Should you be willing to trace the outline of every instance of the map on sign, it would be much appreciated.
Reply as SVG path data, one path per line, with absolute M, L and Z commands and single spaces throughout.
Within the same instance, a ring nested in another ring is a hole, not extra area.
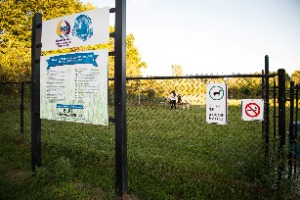
M 206 89 L 206 122 L 209 124 L 227 124 L 227 85 L 224 83 L 209 83 L 211 84 L 207 84 Z
M 51 56 L 41 56 L 40 85 L 41 119 L 46 119 L 62 121 L 68 121 L 104 125 L 108 125 L 107 75 L 108 57 L 108 52 L 106 48 L 102 50 L 78 52 L 74 53 L 62 54 Z
M 262 120 L 263 120 L 264 114 L 263 116 L 264 106 L 264 100 L 262 99 L 243 99 L 242 102 L 242 119 L 245 121 Z

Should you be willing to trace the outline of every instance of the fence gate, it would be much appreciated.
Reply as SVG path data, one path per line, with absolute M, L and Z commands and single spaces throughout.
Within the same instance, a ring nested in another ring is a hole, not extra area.
M 299 169 L 298 162 L 300 158 L 300 148 L 298 139 L 299 135 L 300 128 L 299 111 L 299 84 L 295 85 L 293 81 L 291 81 L 290 84 L 290 89 L 286 92 L 290 94 L 289 95 L 288 104 L 289 102 L 289 117 L 288 138 L 288 176 L 291 177 L 297 173 L 297 169 Z
M 300 126 L 299 115 L 299 84 L 295 85 L 292 81 L 290 83 L 286 82 L 285 77 L 285 71 L 281 69 L 282 70 L 278 70 L 278 75 L 277 79 L 273 79 L 272 84 L 270 91 L 271 104 L 269 109 L 273 110 L 272 117 L 270 123 L 270 129 L 272 133 L 273 137 L 271 146 L 271 150 L 277 154 L 278 158 L 278 167 L 276 167 L 278 170 L 278 179 L 279 181 L 286 178 L 290 178 L 298 172 L 299 168 L 298 164 L 299 158 L 299 140 L 298 142 Z M 268 112 L 271 114 L 272 112 Z

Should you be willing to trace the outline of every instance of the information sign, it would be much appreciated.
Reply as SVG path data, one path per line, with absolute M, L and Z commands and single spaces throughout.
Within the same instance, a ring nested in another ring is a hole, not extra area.
M 263 114 L 264 112 L 264 100 L 262 99 L 243 99 L 242 102 L 242 120 L 247 121 L 259 120 L 263 120 L 264 116 Z
M 102 50 L 90 51 L 54 55 L 41 57 L 40 86 L 41 118 L 46 119 L 62 121 L 69 121 L 104 125 L 108 125 L 108 93 L 107 95 L 108 88 L 107 84 L 108 80 L 108 52 L 107 48 Z
M 228 116 L 227 112 L 228 108 L 227 103 L 227 85 L 224 83 L 208 83 L 206 87 L 206 122 L 209 124 L 213 123 L 218 124 L 227 124 L 227 116 Z
M 106 43 L 109 41 L 109 7 L 99 8 L 93 10 L 62 17 L 56 18 L 51 20 L 43 21 L 42 26 L 42 51 L 56 50 L 59 49 L 92 45 Z

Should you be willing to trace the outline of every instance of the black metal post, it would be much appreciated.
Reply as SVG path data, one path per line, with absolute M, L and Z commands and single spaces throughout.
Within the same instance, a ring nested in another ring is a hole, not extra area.
M 41 45 L 42 21 L 42 15 L 39 13 L 35 13 L 32 24 L 32 58 L 31 63 L 32 61 L 31 78 L 31 129 L 32 161 L 32 171 L 35 172 L 36 168 L 41 166 L 41 130 L 40 107 L 40 67 Z
M 265 73 L 263 69 L 262 72 L 262 98 L 265 99 Z
M 296 122 L 294 129 L 295 129 L 294 132 L 295 133 L 294 136 L 295 137 L 294 140 L 295 147 L 294 150 L 294 174 L 296 174 L 297 170 L 297 162 L 298 156 L 297 158 L 298 144 L 299 144 L 298 139 L 298 119 L 297 121 L 298 117 L 299 103 L 299 84 L 297 84 L 295 90 L 296 88 L 296 95 L 295 93 L 296 97 L 295 96 L 296 100 L 296 110 L 295 117 L 296 121 L 295 124 Z
M 285 94 L 285 70 L 283 69 L 279 69 L 278 72 L 278 101 L 279 105 L 278 122 L 279 145 L 279 170 L 278 175 L 279 181 L 281 180 L 284 174 L 285 168 L 285 139 L 286 135 L 285 122 L 285 101 L 286 103 Z
M 115 129 L 115 164 L 116 194 L 116 199 L 126 199 L 127 193 L 127 138 L 126 115 L 126 0 L 116 0 L 115 19 L 115 116 L 116 120 Z
M 262 92 L 261 96 L 262 94 L 262 99 L 266 100 L 265 99 L 266 92 L 265 89 L 265 74 L 263 69 L 262 72 L 262 83 L 261 88 Z M 265 129 L 265 118 L 262 122 L 262 138 L 264 141 Z M 264 117 L 265 115 L 265 107 L 264 109 Z
M 20 111 L 20 134 L 23 135 L 24 133 L 24 82 L 22 82 L 21 85 L 21 92 L 20 96 L 21 94 L 20 98 L 21 96 Z
M 264 118 L 265 130 L 265 159 L 268 164 L 269 152 L 269 58 L 267 54 L 265 57 L 265 114 Z
M 292 162 L 293 155 L 294 137 L 294 125 L 293 121 L 294 115 L 294 83 L 292 80 L 290 83 L 290 114 L 289 127 L 288 142 L 289 140 L 288 158 L 289 176 L 289 178 L 291 178 L 293 169 L 293 160 Z
M 276 103 L 277 97 L 276 82 L 274 78 L 273 91 L 274 91 L 273 95 L 274 95 L 273 99 L 274 103 L 273 108 L 274 112 L 273 110 L 274 113 L 273 114 L 274 118 L 273 116 L 273 130 L 274 148 L 273 150 L 277 149 L 276 148 L 276 134 L 277 120 L 276 122 L 277 114 L 276 107 L 277 101 Z

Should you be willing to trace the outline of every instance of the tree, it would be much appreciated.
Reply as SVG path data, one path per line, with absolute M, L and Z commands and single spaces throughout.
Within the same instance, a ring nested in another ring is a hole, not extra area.
M 84 5 L 77 0 L 28 0 L 24 1 L 8 0 L 0 1 L 1 16 L 0 27 L 0 45 L 1 49 L 0 60 L 0 80 L 11 81 L 22 81 L 30 79 L 31 61 L 31 34 L 32 18 L 35 12 L 40 12 L 43 16 L 43 20 L 47 20 L 93 9 L 96 7 L 88 3 Z M 127 53 L 126 58 L 127 76 L 142 76 L 141 68 L 146 68 L 147 64 L 141 60 L 141 57 L 137 48 L 134 43 L 135 39 L 133 35 L 131 34 L 126 37 L 126 51 Z M 64 49 L 52 51 L 42 52 L 42 55 L 48 55 L 62 53 L 108 48 L 109 52 L 114 50 L 114 41 L 111 37 L 109 43 L 91 46 L 80 47 Z M 109 57 L 109 76 L 111 79 L 114 75 L 114 57 Z M 114 27 L 110 27 L 110 32 L 114 31 Z
M 140 77 L 142 74 L 141 68 L 147 68 L 147 64 L 144 62 L 142 62 L 141 56 L 138 49 L 135 45 L 134 43 L 135 41 L 133 34 L 129 34 L 126 38 L 126 68 L 127 66 L 126 72 L 128 77 Z
M 6 0 L 4 1 L 0 1 L 0 45 L 1 49 L 0 60 L 0 81 L 22 81 L 30 79 L 31 59 L 31 34 L 32 18 L 35 12 L 39 12 L 43 14 L 43 20 L 46 20 L 58 17 L 88 10 L 95 8 L 89 4 L 84 5 L 77 0 L 51 0 L 53 1 L 45 0 Z
M 171 66 L 172 72 L 172 76 L 183 76 L 183 70 L 181 65 L 173 65 Z
M 226 82 L 228 86 L 228 91 L 230 99 L 231 98 L 239 99 L 240 98 L 256 98 L 262 95 L 262 79 L 260 78 L 240 77 L 238 78 L 229 78 Z
M 299 70 L 295 70 L 292 74 L 291 76 L 291 80 L 294 81 L 295 84 L 300 84 L 300 71 Z

